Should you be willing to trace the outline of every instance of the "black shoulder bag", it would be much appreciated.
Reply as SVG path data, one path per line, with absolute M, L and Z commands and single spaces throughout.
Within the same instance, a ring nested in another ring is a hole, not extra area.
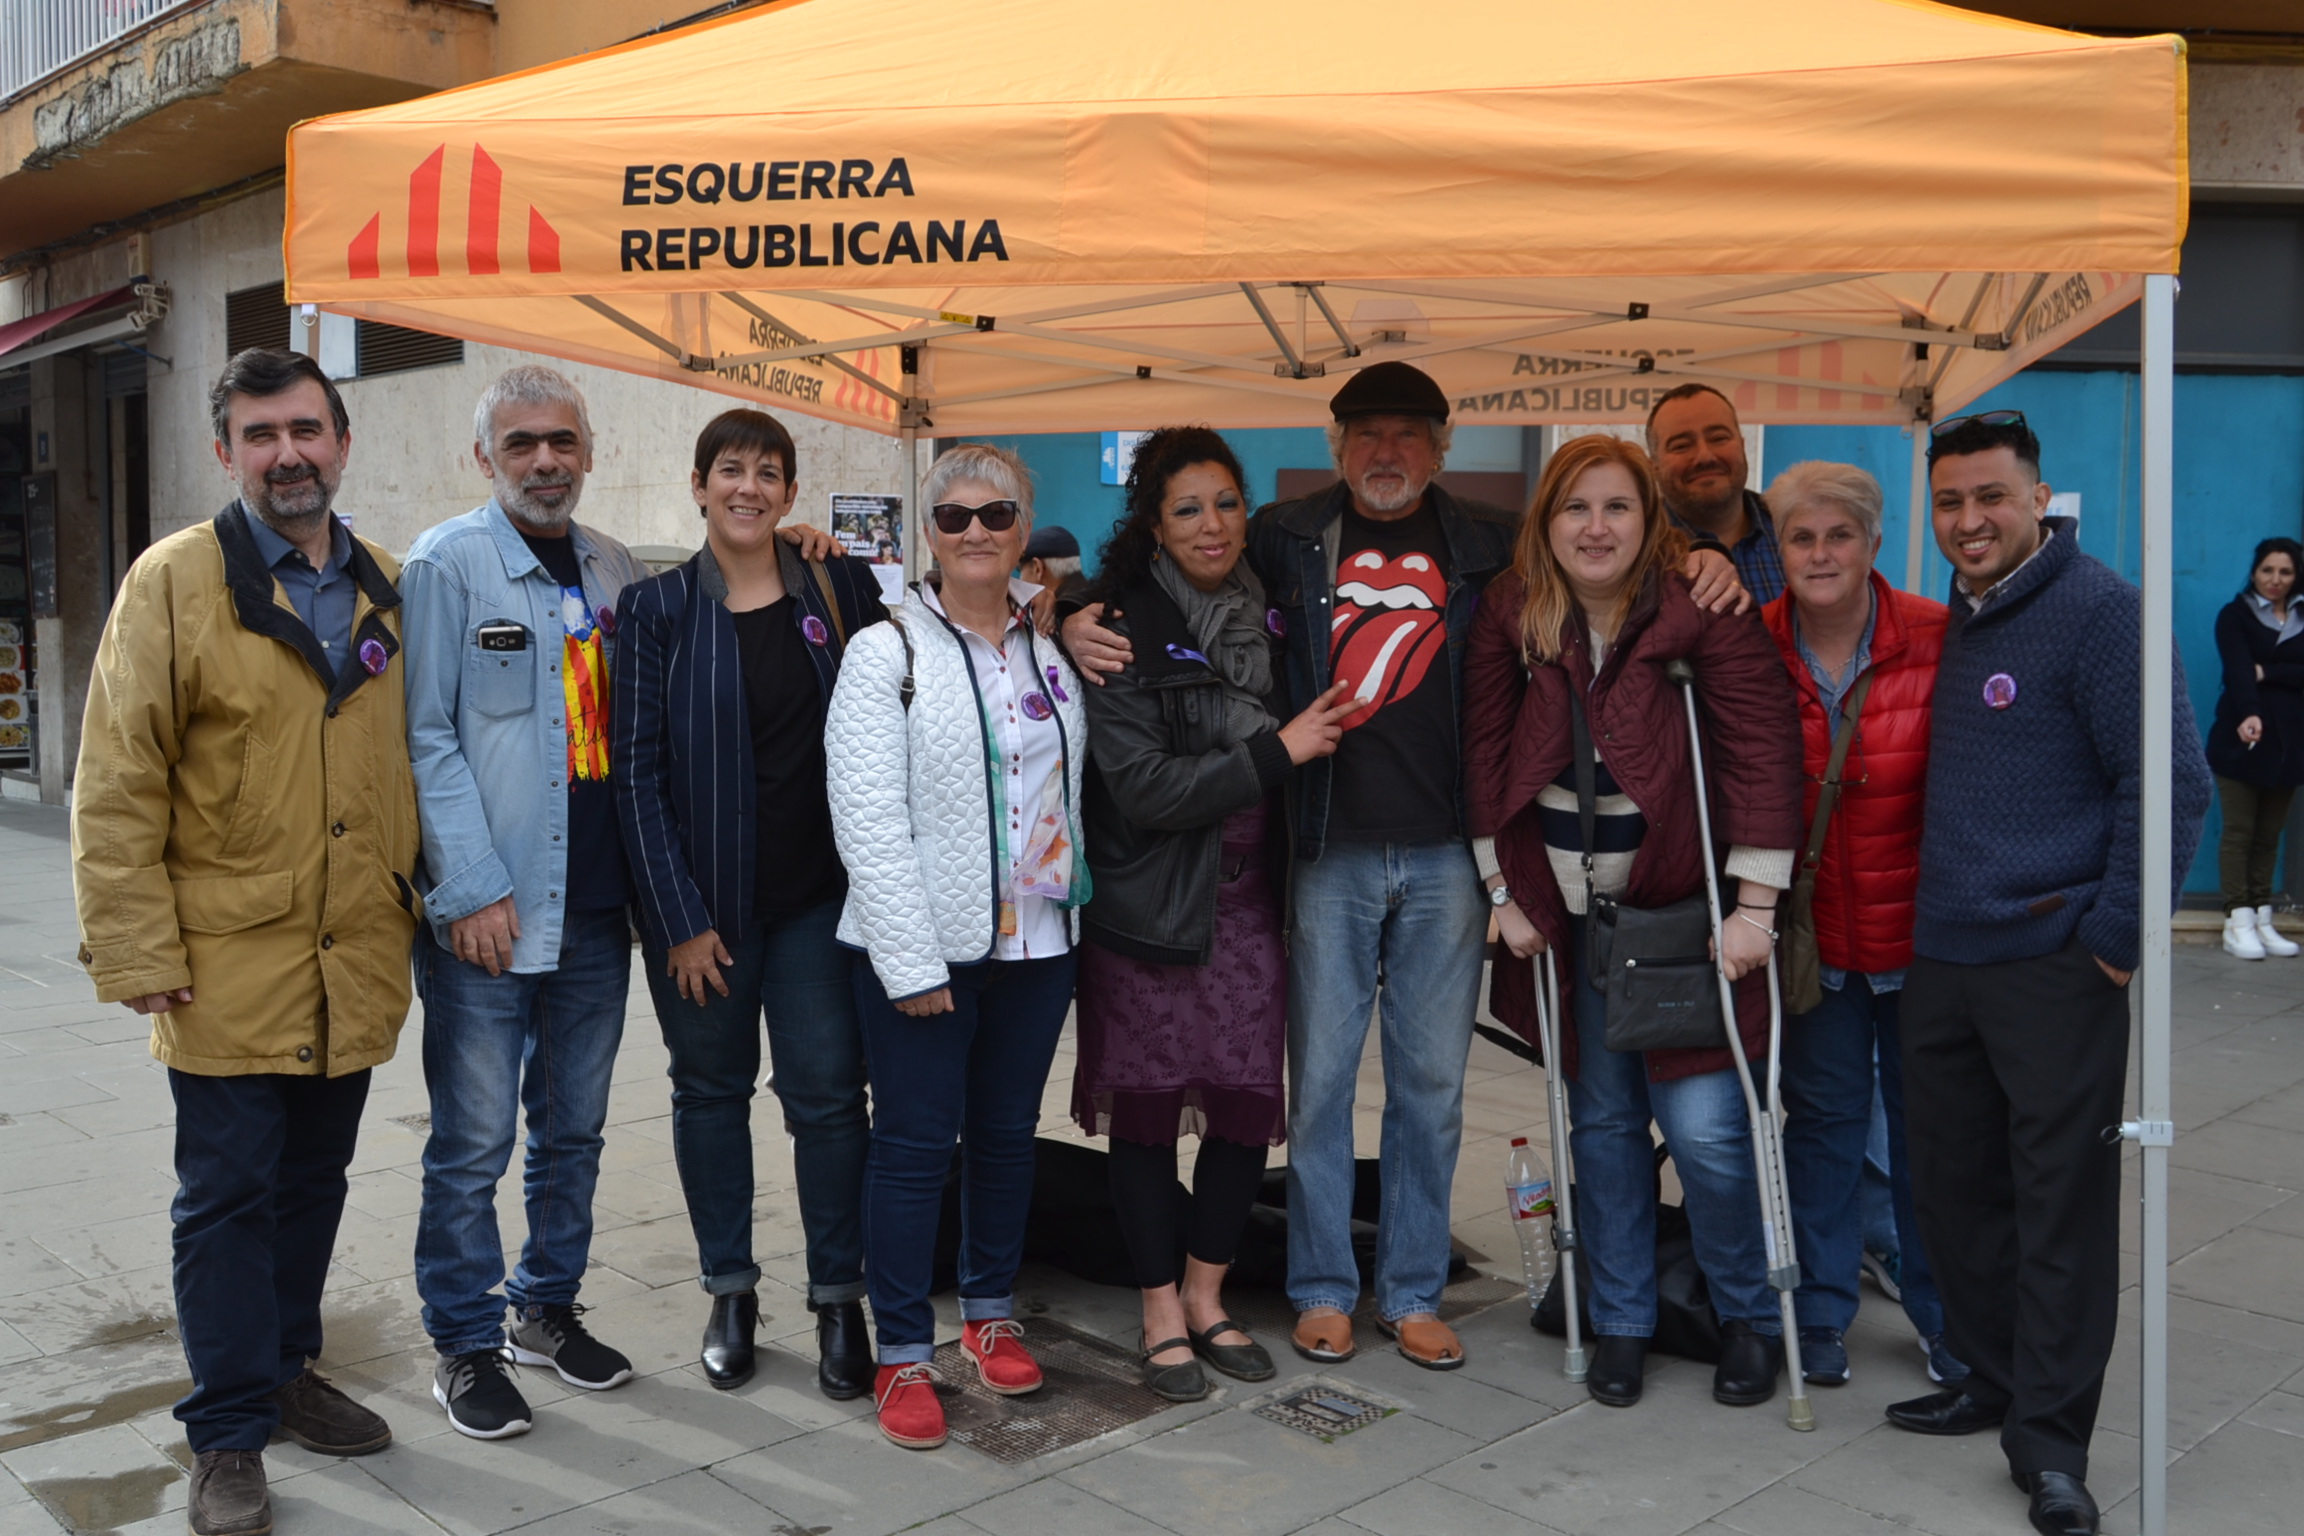
M 1606 1003 L 1605 1046 L 1615 1052 L 1722 1047 L 1725 1043 L 1718 984 L 1710 951 L 1711 924 L 1708 900 L 1702 891 L 1662 908 L 1636 908 L 1594 890 L 1592 876 L 1596 826 L 1596 758 L 1583 702 L 1572 679 L 1569 688 L 1587 911 L 1586 962 L 1591 981 Z

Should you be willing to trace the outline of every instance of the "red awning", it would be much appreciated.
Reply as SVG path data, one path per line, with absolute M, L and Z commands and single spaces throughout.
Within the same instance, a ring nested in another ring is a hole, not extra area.
M 0 359 L 16 349 L 34 341 L 55 327 L 92 311 L 131 304 L 136 300 L 134 285 L 129 285 L 0 326 Z

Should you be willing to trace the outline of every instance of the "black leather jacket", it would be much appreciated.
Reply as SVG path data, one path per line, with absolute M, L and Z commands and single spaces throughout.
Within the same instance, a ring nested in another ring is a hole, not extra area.
M 1289 778 L 1293 766 L 1275 728 L 1229 745 L 1219 744 L 1224 698 L 1214 670 L 1196 655 L 1180 609 L 1156 583 L 1146 581 L 1122 597 L 1104 623 L 1130 638 L 1135 660 L 1087 692 L 1090 751 L 1083 791 L 1084 843 L 1094 882 L 1094 897 L 1082 912 L 1083 936 L 1124 955 L 1158 964 L 1205 964 L 1210 957 L 1220 874 L 1222 823 L 1229 814 L 1250 807 Z M 1286 858 L 1287 828 L 1276 814 L 1268 847 L 1275 859 Z

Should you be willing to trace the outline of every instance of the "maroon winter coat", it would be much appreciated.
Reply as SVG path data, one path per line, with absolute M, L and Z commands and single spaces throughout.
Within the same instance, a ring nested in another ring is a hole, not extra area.
M 1698 608 L 1676 572 L 1652 579 L 1631 610 L 1594 686 L 1587 638 L 1576 631 L 1559 661 L 1524 672 L 1518 624 L 1525 590 L 1517 573 L 1506 572 L 1486 589 L 1468 641 L 1464 677 L 1470 831 L 1496 839 L 1498 860 L 1516 901 L 1566 966 L 1572 962 L 1568 913 L 1545 849 L 1536 797 L 1573 763 L 1569 687 L 1583 688 L 1595 747 L 1649 824 L 1621 899 L 1636 907 L 1660 907 L 1703 891 L 1703 863 L 1683 695 L 1664 675 L 1665 662 L 1685 657 L 1695 668 L 1717 859 L 1733 844 L 1765 849 L 1797 848 L 1801 832 L 1801 735 L 1796 703 L 1781 657 L 1757 614 L 1713 615 Z M 1526 1039 L 1537 1040 L 1534 967 L 1499 949 L 1491 1000 L 1495 1015 Z M 1757 1061 L 1766 1048 L 1769 974 L 1763 967 L 1735 985 L 1738 1022 L 1747 1052 Z M 1733 1060 L 1724 1043 L 1719 1049 L 1646 1052 L 1648 1077 L 1656 1083 L 1730 1068 Z M 1573 1077 L 1578 1049 L 1566 974 L 1561 996 L 1563 1067 Z

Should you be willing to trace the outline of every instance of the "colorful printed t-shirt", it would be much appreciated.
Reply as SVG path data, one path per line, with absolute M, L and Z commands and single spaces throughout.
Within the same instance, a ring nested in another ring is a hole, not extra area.
M 1333 760 L 1329 837 L 1362 842 L 1438 842 L 1460 837 L 1457 806 L 1458 748 L 1445 628 L 1447 548 L 1430 500 L 1406 518 L 1379 522 L 1348 509 L 1343 517 L 1333 610 L 1331 674 L 1369 705 L 1348 720 Z
M 581 572 L 572 536 L 540 537 L 521 532 L 523 538 L 561 590 L 559 608 L 563 634 L 558 660 L 567 744 L 566 777 L 569 793 L 566 911 L 624 907 L 628 885 L 619 825 L 609 782 L 608 672 L 603 629 L 583 590 Z

